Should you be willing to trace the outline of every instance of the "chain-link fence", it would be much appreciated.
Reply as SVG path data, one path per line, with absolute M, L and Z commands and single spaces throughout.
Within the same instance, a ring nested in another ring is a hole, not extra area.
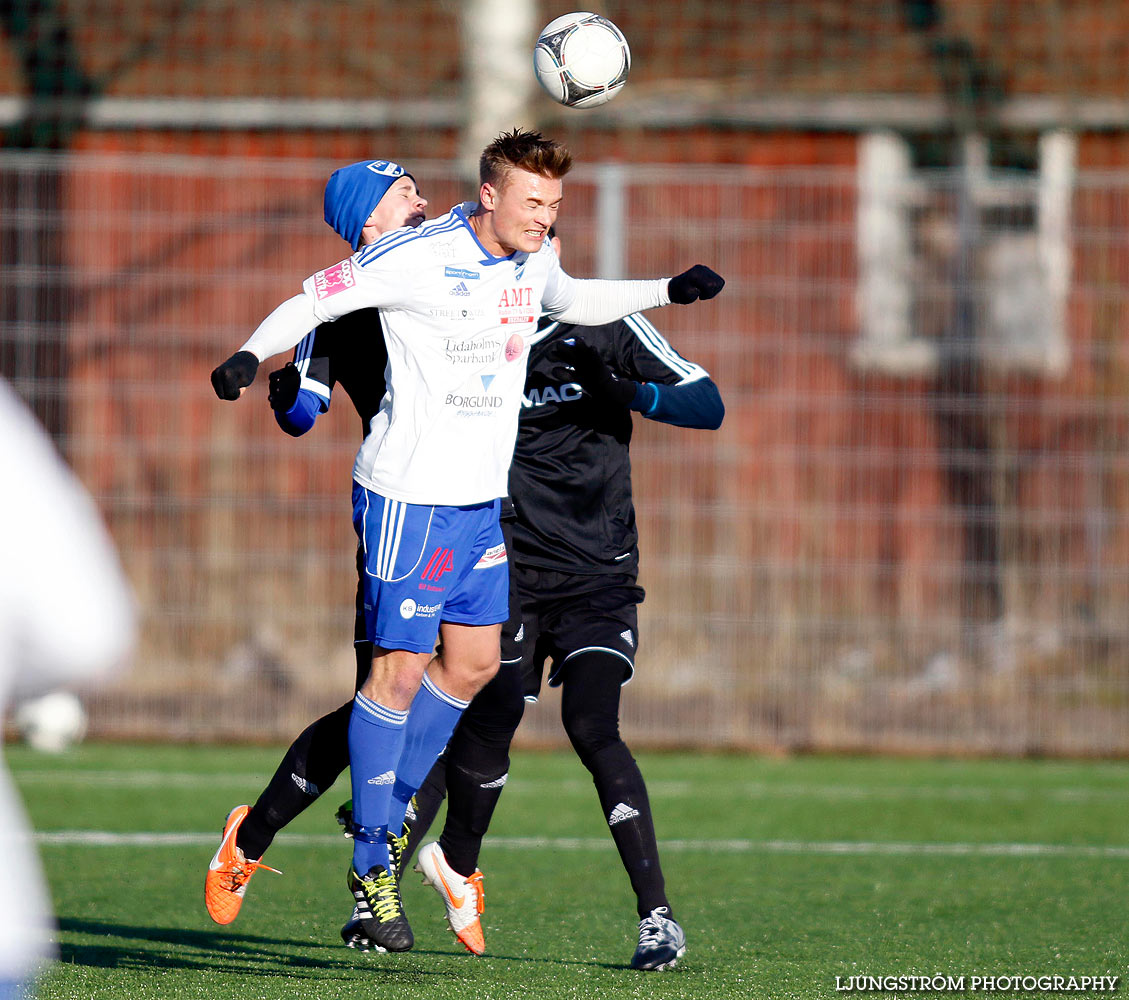
M 638 674 L 624 695 L 624 734 L 637 744 L 1085 754 L 1129 752 L 1129 393 L 1123 284 L 1129 269 L 1129 180 L 1083 168 L 1069 139 L 1046 139 L 1026 172 L 969 169 L 918 171 L 904 149 L 877 137 L 849 168 L 581 167 L 568 179 L 560 226 L 570 273 L 654 276 L 706 261 L 729 279 L 715 303 L 651 314 L 671 342 L 714 374 L 728 411 L 716 434 L 638 422 L 633 451 L 644 585 Z M 348 496 L 359 422 L 343 398 L 305 439 L 290 439 L 277 428 L 265 400 L 266 371 L 237 405 L 216 401 L 207 375 L 304 276 L 341 256 L 345 247 L 320 221 L 320 191 L 335 161 L 12 153 L 0 156 L 0 237 L 8 267 L 1 291 L 0 368 L 41 414 L 105 513 L 141 602 L 144 638 L 133 673 L 90 699 L 96 732 L 162 738 L 285 738 L 351 693 L 354 544 Z M 454 162 L 410 162 L 436 214 L 467 195 Z M 520 739 L 558 740 L 551 698 L 529 712 Z

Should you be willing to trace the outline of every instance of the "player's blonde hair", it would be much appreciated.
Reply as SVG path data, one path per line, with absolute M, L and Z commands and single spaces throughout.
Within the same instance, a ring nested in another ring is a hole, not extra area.
M 503 133 L 484 149 L 479 161 L 480 183 L 488 183 L 500 190 L 504 186 L 509 175 L 515 169 L 523 170 L 553 179 L 559 179 L 569 172 L 572 166 L 572 154 L 561 143 L 545 138 L 540 132 L 515 128 L 512 132 Z

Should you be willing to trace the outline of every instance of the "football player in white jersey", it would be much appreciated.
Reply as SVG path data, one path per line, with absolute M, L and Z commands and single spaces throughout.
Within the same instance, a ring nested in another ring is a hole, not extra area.
M 595 325 L 650 308 L 714 297 L 725 282 L 702 264 L 669 279 L 626 281 L 577 280 L 563 271 L 546 235 L 556 218 L 572 159 L 565 147 L 534 132 L 515 130 L 491 142 L 481 157 L 479 198 L 413 230 L 398 230 L 305 281 L 302 292 L 273 310 L 239 352 L 213 372 L 213 385 L 221 398 L 236 399 L 253 378 L 259 361 L 294 346 L 312 327 L 366 307 L 378 307 L 388 350 L 387 391 L 354 465 L 354 520 L 364 559 L 366 628 L 374 647 L 372 667 L 355 700 L 349 731 L 355 850 L 348 880 L 366 935 L 389 951 L 407 950 L 414 942 L 402 905 L 386 838 L 390 800 L 408 791 L 397 784 L 409 713 L 426 720 L 412 727 L 420 759 L 438 757 L 467 703 L 498 669 L 501 625 L 508 616 L 508 571 L 498 517 L 514 445 L 529 348 L 541 312 L 565 322 Z M 437 635 L 442 641 L 443 657 L 432 656 Z

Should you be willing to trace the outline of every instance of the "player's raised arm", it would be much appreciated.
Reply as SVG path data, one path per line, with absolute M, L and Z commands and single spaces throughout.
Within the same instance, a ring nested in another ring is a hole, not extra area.
M 363 308 L 394 305 L 404 296 L 403 280 L 390 279 L 384 272 L 379 243 L 307 278 L 303 285 L 303 292 L 285 301 L 267 316 L 238 352 L 212 372 L 212 384 L 220 399 L 236 400 L 254 379 L 261 361 L 294 347 L 314 328 L 324 322 L 333 322 L 345 315 Z M 365 255 L 376 249 L 367 259 Z
M 356 287 L 361 258 L 349 258 L 314 275 L 304 283 L 303 292 L 282 303 L 260 325 L 241 349 L 212 371 L 211 382 L 219 399 L 235 400 L 254 381 L 260 361 L 297 345 L 321 321 L 333 321 L 346 313 L 379 302 L 363 300 L 368 293 Z M 350 246 L 355 254 L 376 242 L 382 234 L 402 227 L 414 228 L 424 221 L 427 201 L 420 195 L 414 177 L 389 159 L 356 162 L 333 172 L 325 189 L 323 218 Z M 336 297 L 332 309 L 323 301 Z M 352 289 L 355 294 L 339 296 L 340 292 Z
M 575 380 L 582 390 L 604 409 L 612 412 L 632 410 L 649 419 L 682 427 L 714 430 L 720 426 L 724 417 L 724 406 L 717 386 L 703 369 L 695 365 L 688 365 L 696 374 L 673 384 L 638 379 L 635 372 L 615 371 L 601 356 L 599 352 L 581 337 L 577 337 L 555 343 L 549 350 L 549 357 L 561 364 L 560 378 Z
M 269 314 L 239 350 L 215 369 L 211 375 L 212 386 L 220 399 L 237 400 L 244 389 L 252 383 L 257 373 L 259 362 L 293 347 L 320 322 L 315 315 L 313 300 L 304 292 L 285 301 Z
M 562 322 L 586 326 L 595 326 L 623 318 L 633 313 L 665 306 L 672 303 L 688 304 L 699 299 L 705 300 L 715 297 L 725 285 L 724 279 L 710 268 L 699 264 L 672 278 L 635 280 L 575 279 L 561 269 L 547 287 L 543 307 L 548 314 Z

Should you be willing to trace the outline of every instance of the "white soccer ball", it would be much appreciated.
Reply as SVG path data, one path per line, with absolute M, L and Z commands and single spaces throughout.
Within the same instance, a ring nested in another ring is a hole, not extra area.
M 79 698 L 71 692 L 57 691 L 37 698 L 23 702 L 16 709 L 14 719 L 17 730 L 24 741 L 34 749 L 45 752 L 58 753 L 81 741 L 85 736 L 87 728 L 87 715 Z
M 624 87 L 630 68 L 630 50 L 626 38 L 615 24 L 601 15 L 590 12 L 574 12 L 554 19 L 540 33 L 534 51 L 534 70 L 540 85 L 552 99 L 568 107 L 589 108 L 605 104 Z

